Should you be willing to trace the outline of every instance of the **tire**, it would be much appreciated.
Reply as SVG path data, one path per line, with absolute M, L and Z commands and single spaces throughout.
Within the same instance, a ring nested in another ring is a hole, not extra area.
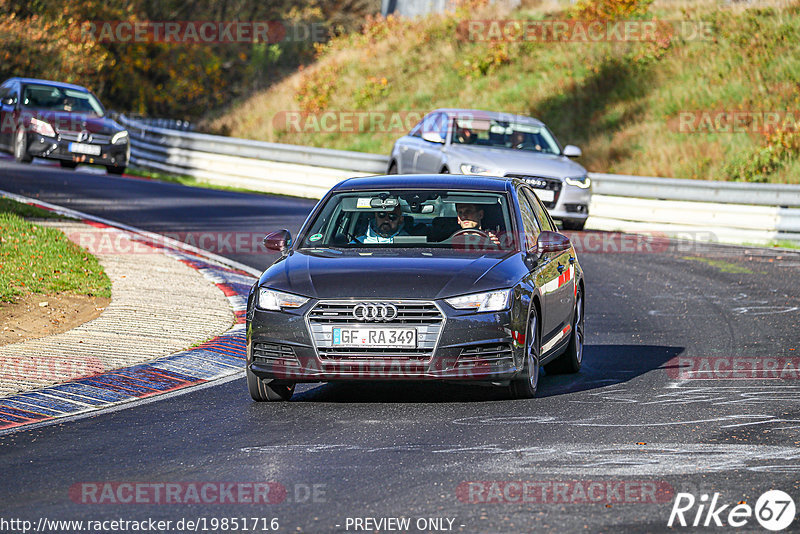
M 390 166 L 387 174 L 392 175 L 394 175 L 398 174 L 398 170 L 396 162 L 393 161 Z
M 60 166 L 63 168 L 71 169 L 75 169 L 77 167 L 78 163 L 73 161 L 60 160 Z
M 22 163 L 30 163 L 33 158 L 27 152 L 27 136 L 23 127 L 21 125 L 15 133 L 14 142 L 14 156 L 16 161 Z
M 585 228 L 586 220 L 582 220 L 578 221 L 574 220 L 562 220 L 562 225 L 564 230 L 581 231 Z
M 529 321 L 527 336 L 526 357 L 523 370 L 520 377 L 513 379 L 510 384 L 510 392 L 513 398 L 518 399 L 529 399 L 534 397 L 538 388 L 539 374 L 539 357 L 538 313 L 534 307 L 533 312 Z
M 126 169 L 126 167 L 111 166 L 107 166 L 106 168 L 107 170 L 107 174 L 118 175 L 122 175 Z
M 440 174 L 450 174 L 450 172 L 448 168 L 447 167 L 443 167 L 440 172 Z
M 579 290 L 576 297 L 576 305 L 572 323 L 572 336 L 565 352 L 554 361 L 544 366 L 547 374 L 569 374 L 579 372 L 582 364 L 582 359 L 584 347 L 584 311 L 583 292 Z
M 270 379 L 262 379 L 257 376 L 249 369 L 246 369 L 248 389 L 251 396 L 254 401 L 262 402 L 267 401 L 288 401 L 294 393 L 295 383 L 278 381 Z

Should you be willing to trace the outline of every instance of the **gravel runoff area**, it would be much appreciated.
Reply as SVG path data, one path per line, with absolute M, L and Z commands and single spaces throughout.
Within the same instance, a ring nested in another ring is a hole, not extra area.
M 66 332 L 0 347 L 0 397 L 31 390 L 102 372 L 142 363 L 183 350 L 226 332 L 234 324 L 234 315 L 230 302 L 219 288 L 199 272 L 161 250 L 138 242 L 133 246 L 125 239 L 125 232 L 111 228 L 98 228 L 84 223 L 69 221 L 36 222 L 41 225 L 58 228 L 80 245 L 80 238 L 99 245 L 96 250 L 90 250 L 100 261 L 112 283 L 112 301 L 98 317 Z

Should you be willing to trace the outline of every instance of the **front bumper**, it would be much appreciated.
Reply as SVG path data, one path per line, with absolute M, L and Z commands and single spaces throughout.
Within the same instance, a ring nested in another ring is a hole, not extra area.
M 321 346 L 306 315 L 319 301 L 312 301 L 295 313 L 267 311 L 251 308 L 247 330 L 247 367 L 259 377 L 298 382 L 377 380 L 444 380 L 490 382 L 501 382 L 509 380 L 519 373 L 523 355 L 523 341 L 515 328 L 510 311 L 483 313 L 465 313 L 450 309 L 444 304 L 438 306 L 444 318 L 432 352 L 423 356 L 415 356 L 384 349 L 379 355 L 369 349 L 360 353 L 353 349 L 344 357 L 332 357 L 325 353 L 331 347 Z M 420 325 L 394 323 L 390 326 L 418 328 L 418 339 L 425 339 Z M 379 326 L 373 322 L 361 326 Z M 333 326 L 353 326 L 351 323 Z
M 79 163 L 94 164 L 119 167 L 127 167 L 130 155 L 130 143 L 114 144 L 106 144 L 88 143 L 99 148 L 99 155 L 77 153 L 70 150 L 70 145 L 75 142 L 54 137 L 50 137 L 35 133 L 30 131 L 27 135 L 27 151 L 30 156 L 41 158 L 74 162 Z

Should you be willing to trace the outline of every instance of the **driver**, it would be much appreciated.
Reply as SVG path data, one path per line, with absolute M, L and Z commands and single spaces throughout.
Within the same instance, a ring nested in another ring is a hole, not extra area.
M 355 242 L 368 244 L 383 243 L 393 243 L 394 236 L 401 235 L 409 235 L 407 231 L 403 228 L 404 224 L 401 206 L 397 205 L 393 210 L 376 212 L 370 222 L 364 235 L 359 236 L 355 238 Z
M 455 233 L 463 232 L 466 230 L 475 230 L 486 234 L 495 245 L 500 245 L 500 241 L 496 234 L 489 230 L 482 229 L 482 221 L 484 217 L 484 210 L 478 208 L 475 204 L 467 203 L 457 203 L 456 206 L 458 224 L 462 228 Z
M 461 144 L 474 144 L 476 140 L 475 135 L 470 128 L 464 127 L 457 127 L 456 135 L 457 137 L 457 142 Z

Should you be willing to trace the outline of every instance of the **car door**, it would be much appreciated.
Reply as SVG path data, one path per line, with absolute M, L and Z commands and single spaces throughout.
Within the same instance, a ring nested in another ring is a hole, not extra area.
M 434 174 L 440 173 L 444 166 L 444 142 L 441 143 L 430 141 L 420 138 L 420 142 L 415 163 L 415 173 Z M 440 112 L 432 115 L 426 120 L 423 123 L 422 133 L 430 132 L 439 134 L 442 140 L 446 140 L 447 134 L 447 114 Z
M 558 341 L 563 340 L 569 334 L 573 313 L 576 293 L 575 270 L 575 255 L 574 250 L 571 246 L 567 251 L 552 253 L 552 260 L 558 275 L 557 282 L 553 287 L 552 310 L 558 319 L 554 322 Z M 557 231 L 543 204 L 526 185 L 523 189 L 533 208 L 541 230 Z
M 531 267 L 530 277 L 527 281 L 532 285 L 540 288 L 542 298 L 540 319 L 542 336 L 541 345 L 546 347 L 557 331 L 558 316 L 553 310 L 555 297 L 553 289 L 558 283 L 558 273 L 556 267 L 552 260 L 553 253 L 543 253 Z M 540 230 L 535 211 L 529 200 L 520 188 L 517 195 L 524 236 L 524 250 L 529 250 L 536 245 Z
M 399 139 L 396 146 L 396 154 L 398 165 L 398 174 L 409 174 L 414 173 L 414 161 L 417 153 L 420 147 L 419 143 L 421 140 L 421 134 L 424 118 L 405 136 Z

